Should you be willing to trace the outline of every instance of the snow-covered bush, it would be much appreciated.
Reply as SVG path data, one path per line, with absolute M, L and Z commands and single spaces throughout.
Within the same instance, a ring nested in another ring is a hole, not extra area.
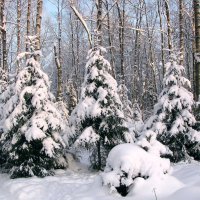
M 157 156 L 151 154 L 147 152 L 140 147 L 134 144 L 120 144 L 112 149 L 108 155 L 106 167 L 104 171 L 101 175 L 102 176 L 103 184 L 110 187 L 111 191 L 118 191 L 122 196 L 126 196 L 129 191 L 131 186 L 133 186 L 133 191 L 137 184 L 137 180 L 140 179 L 146 180 L 146 179 L 154 177 L 161 177 L 165 174 L 170 170 L 170 161 L 167 159 L 161 158 Z
M 78 104 L 73 111 L 71 115 L 69 120 L 69 124 L 71 127 L 72 137 L 74 140 L 76 146 L 83 146 L 89 148 L 93 151 L 93 156 L 95 161 L 94 165 L 100 169 L 105 161 L 106 156 L 103 156 L 102 151 L 107 155 L 107 151 L 117 144 L 125 142 L 132 142 L 132 136 L 127 132 L 128 130 L 124 125 L 125 121 L 124 116 L 122 109 L 122 104 L 120 100 L 119 96 L 117 92 L 117 83 L 115 79 L 109 74 L 110 66 L 109 62 L 105 60 L 102 53 L 106 50 L 101 47 L 97 47 L 89 51 L 88 56 L 88 61 L 86 65 L 86 72 L 84 82 L 82 87 L 81 96 Z
M 190 81 L 183 76 L 184 71 L 184 67 L 178 64 L 179 61 L 175 55 L 172 55 L 170 61 L 165 65 L 166 69 L 165 76 L 163 82 L 164 86 L 162 91 L 159 97 L 158 103 L 154 106 L 154 114 L 148 121 L 145 126 L 144 130 L 143 135 L 139 143 L 142 147 L 157 154 L 165 154 L 171 152 L 173 153 L 168 155 L 173 162 L 178 162 L 182 160 L 185 160 L 191 157 L 194 157 L 194 159 L 200 159 L 200 132 L 195 131 L 192 127 L 195 125 L 196 121 L 194 116 L 192 112 L 192 107 L 194 102 L 192 93 L 187 90 L 186 87 L 190 87 Z M 157 142 L 160 141 L 161 143 Z
M 40 52 L 35 50 L 36 37 L 28 37 L 30 44 L 30 52 L 28 52 L 30 57 L 27 61 L 26 67 L 22 70 L 21 70 L 17 76 L 14 84 L 10 85 L 9 89 L 3 95 L 6 100 L 3 106 L 3 133 L 0 138 L 1 150 L 6 158 L 4 165 L 4 168 L 10 173 L 12 178 L 23 177 L 38 176 L 43 177 L 53 173 L 52 170 L 58 168 L 62 168 L 66 166 L 66 164 L 62 154 L 64 143 L 60 135 L 63 128 L 63 121 L 60 114 L 56 108 L 54 101 L 54 97 L 50 91 L 50 85 L 48 77 L 40 68 L 40 64 L 36 59 Z

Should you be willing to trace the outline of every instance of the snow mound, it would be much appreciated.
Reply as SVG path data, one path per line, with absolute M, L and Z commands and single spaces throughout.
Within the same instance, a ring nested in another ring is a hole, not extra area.
M 130 186 L 134 184 L 134 187 L 137 187 L 138 179 L 143 180 L 154 177 L 159 180 L 159 179 L 163 178 L 164 174 L 168 173 L 170 169 L 170 161 L 167 159 L 161 158 L 147 152 L 138 146 L 134 144 L 122 144 L 117 146 L 112 149 L 108 156 L 107 161 L 106 167 L 104 172 L 102 175 L 103 184 L 109 186 L 112 192 L 117 190 L 122 196 L 126 196 L 129 191 Z

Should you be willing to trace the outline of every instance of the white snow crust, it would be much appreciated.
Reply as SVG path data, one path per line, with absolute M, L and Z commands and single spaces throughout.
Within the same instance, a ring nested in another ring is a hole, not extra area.
M 110 193 L 107 187 L 102 187 L 101 179 L 98 173 L 92 173 L 85 170 L 72 171 L 74 167 L 66 171 L 60 170 L 56 171 L 56 175 L 52 177 L 39 178 L 35 177 L 29 178 L 11 179 L 5 174 L 0 174 L 0 199 L 3 200 L 70 200 L 133 200 L 155 200 L 155 192 L 158 200 L 199 200 L 200 194 L 200 167 L 199 163 L 185 164 L 187 163 L 183 163 L 174 166 L 168 175 L 165 175 L 162 179 L 150 178 L 144 181 L 142 179 L 138 179 L 137 183 L 137 187 L 130 191 L 129 195 L 125 197 L 121 197 L 118 193 Z

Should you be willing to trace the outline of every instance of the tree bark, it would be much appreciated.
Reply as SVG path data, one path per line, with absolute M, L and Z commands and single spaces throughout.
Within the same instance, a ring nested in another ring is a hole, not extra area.
M 117 3 L 118 16 L 119 20 L 119 38 L 120 52 L 120 56 L 121 72 L 121 81 L 123 85 L 125 82 L 125 73 L 124 56 L 124 30 L 125 14 L 125 0 L 123 0 L 123 4 L 122 13 L 120 10 L 119 4 Z
M 194 76 L 195 82 L 195 98 L 196 100 L 200 100 L 200 68 L 200 0 L 193 0 L 194 5 L 194 9 L 195 25 L 195 44 L 196 48 L 195 57 L 195 78 Z
M 101 46 L 102 44 L 102 0 L 97 0 L 97 44 Z
M 36 45 L 36 49 L 39 50 L 41 49 L 41 28 L 42 14 L 43 4 L 43 0 L 37 0 L 37 9 L 36 24 L 36 34 L 38 38 L 37 44 Z
M 163 28 L 163 24 L 161 12 L 160 0 L 157 1 L 158 8 L 159 22 L 160 26 L 160 30 L 161 44 L 161 58 L 163 73 L 163 78 L 165 74 L 165 62 L 164 47 L 164 37 Z
M 170 15 L 169 4 L 169 0 L 165 0 L 165 9 L 167 21 L 167 26 L 168 40 L 168 45 L 169 53 L 170 55 L 173 48 L 172 43 L 172 35 L 171 22 Z
M 183 29 L 184 25 L 183 10 L 183 0 L 179 0 L 179 29 L 180 45 L 180 65 L 183 65 L 184 63 L 184 27 Z
M 7 36 L 6 27 L 6 20 L 4 11 L 5 9 L 5 0 L 1 0 L 1 24 L 2 22 L 1 27 L 2 27 L 1 29 L 1 33 L 2 49 L 2 67 L 4 71 L 8 71 L 7 60 L 7 39 L 5 38 L 7 38 L 6 34 Z
M 113 39 L 111 33 L 110 18 L 108 3 L 108 1 L 106 0 L 106 6 L 107 18 L 107 22 L 108 36 L 108 40 L 110 48 L 109 50 L 110 52 L 110 58 L 111 56 L 110 61 L 112 69 L 112 75 L 115 79 L 116 78 L 115 65 L 115 59 L 113 49 Z
M 18 56 L 21 51 L 21 0 L 17 0 L 17 54 Z M 19 63 L 17 60 L 17 73 L 19 70 Z
M 63 92 L 62 94 L 63 89 L 62 80 L 62 68 L 60 64 L 59 58 L 56 47 L 54 44 L 54 51 L 55 61 L 57 69 L 57 94 L 56 99 L 57 101 L 61 101 L 62 100 L 62 96 Z
M 26 35 L 27 37 L 30 36 L 31 26 L 31 0 L 28 0 L 27 11 L 27 24 Z M 28 44 L 26 44 L 26 52 L 28 52 Z

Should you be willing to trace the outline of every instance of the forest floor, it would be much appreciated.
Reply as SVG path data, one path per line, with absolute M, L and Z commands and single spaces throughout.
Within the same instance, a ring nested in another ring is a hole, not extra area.
M 99 173 L 92 173 L 87 170 L 77 169 L 73 171 L 71 170 L 57 170 L 55 176 L 51 177 L 40 178 L 34 177 L 30 178 L 10 179 L 7 174 L 0 174 L 0 200 L 118 200 L 126 199 L 143 200 L 200 200 L 200 163 L 187 164 L 183 163 L 173 166 L 170 175 L 166 175 L 167 179 L 157 181 L 149 182 L 149 184 L 143 184 L 139 190 L 138 188 L 135 192 L 131 192 L 127 197 L 122 197 L 118 194 L 109 192 L 108 188 L 102 186 L 100 175 Z

